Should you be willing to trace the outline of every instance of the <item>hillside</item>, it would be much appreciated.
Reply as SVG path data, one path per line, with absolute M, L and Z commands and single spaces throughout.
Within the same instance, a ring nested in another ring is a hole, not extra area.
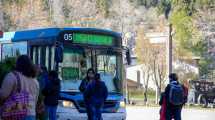
M 165 26 L 172 22 L 174 29 L 174 39 L 177 55 L 183 57 L 192 55 L 204 58 L 200 63 L 200 67 L 209 65 L 214 66 L 209 63 L 212 60 L 207 56 L 214 56 L 215 50 L 214 48 L 215 44 L 215 33 L 214 31 L 215 11 L 214 7 L 215 3 L 213 0 L 0 0 L 0 20 L 2 31 L 12 31 L 32 28 L 51 27 L 93 27 L 109 29 L 122 33 L 124 40 L 128 47 L 135 48 L 135 39 L 137 38 L 137 34 L 140 29 L 144 29 L 146 33 L 154 31 L 159 32 L 164 32 L 167 30 Z M 190 51 L 193 54 L 189 54 Z
M 3 19 L 0 19 L 4 24 L 4 31 L 8 31 L 15 30 L 30 28 L 40 27 L 55 26 L 72 26 L 95 27 L 111 29 L 121 32 L 120 31 L 126 32 L 129 31 L 135 31 L 138 25 L 142 24 L 148 24 L 147 21 L 153 22 L 157 20 L 155 7 L 148 9 L 143 6 L 139 5 L 135 2 L 131 0 L 14 0 L 17 2 L 13 2 L 13 0 L 1 0 L 1 6 L 2 10 L 1 11 L 3 15 Z

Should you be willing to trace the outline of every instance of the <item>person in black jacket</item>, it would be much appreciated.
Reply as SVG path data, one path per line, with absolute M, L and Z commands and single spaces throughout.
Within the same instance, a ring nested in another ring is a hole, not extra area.
M 88 104 L 87 105 L 90 109 L 89 113 L 93 114 L 89 117 L 92 117 L 87 119 L 91 120 L 102 120 L 102 108 L 106 99 L 107 99 L 108 93 L 107 87 L 106 86 L 104 82 L 102 80 L 101 82 L 100 74 L 96 74 L 95 77 L 95 79 L 89 83 L 84 93 L 84 95 L 86 99 Z
M 83 79 L 79 87 L 80 92 L 84 93 L 90 81 L 93 81 L 95 76 L 95 71 L 91 68 L 89 69 L 88 69 L 86 77 Z M 89 104 L 86 98 L 87 97 L 84 97 L 85 107 L 86 105 L 86 110 L 88 118 L 91 118 L 92 113 L 91 115 L 90 110 L 91 108 L 87 105 Z
M 46 85 L 42 92 L 44 95 L 45 96 L 44 103 L 46 107 L 46 111 L 48 115 L 49 119 L 50 120 L 55 120 L 57 119 L 56 114 L 58 103 L 59 96 L 60 92 L 60 81 L 58 77 L 58 73 L 55 71 L 50 71 L 49 74 L 49 81 L 47 85 L 46 83 Z

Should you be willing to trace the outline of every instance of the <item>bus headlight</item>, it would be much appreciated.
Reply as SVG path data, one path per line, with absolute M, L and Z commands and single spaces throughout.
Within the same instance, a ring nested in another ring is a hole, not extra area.
M 74 102 L 64 100 L 63 102 L 62 100 L 62 106 L 64 107 L 68 107 L 66 108 L 70 107 L 68 108 L 74 108 L 75 107 L 73 103 Z
M 123 108 L 127 107 L 126 106 L 125 102 L 123 101 L 120 102 L 120 107 Z

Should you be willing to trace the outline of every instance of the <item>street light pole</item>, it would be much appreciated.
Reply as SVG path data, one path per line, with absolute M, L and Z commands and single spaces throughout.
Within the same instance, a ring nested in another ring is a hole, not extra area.
M 169 37 L 167 43 L 166 41 L 167 46 L 166 44 L 167 48 L 166 47 L 167 50 L 167 77 L 171 72 L 172 74 L 172 48 L 173 50 L 172 43 L 172 24 L 169 24 L 169 32 L 168 30 L 169 34 Z

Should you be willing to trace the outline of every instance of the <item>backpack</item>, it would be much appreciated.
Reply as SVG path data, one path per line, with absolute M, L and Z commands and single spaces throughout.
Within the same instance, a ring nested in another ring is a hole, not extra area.
M 184 102 L 184 91 L 182 85 L 178 84 L 170 84 L 169 98 L 169 102 L 174 105 L 182 105 Z

